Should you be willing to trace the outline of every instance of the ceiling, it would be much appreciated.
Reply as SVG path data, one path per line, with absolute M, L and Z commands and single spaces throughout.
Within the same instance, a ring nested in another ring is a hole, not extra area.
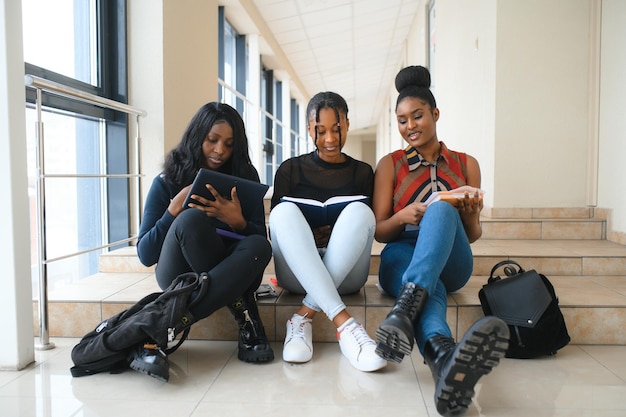
M 261 52 L 265 64 L 273 67 L 273 59 L 278 68 L 283 68 L 296 86 L 303 90 L 303 98 L 306 102 L 314 94 L 321 91 L 334 91 L 342 95 L 348 102 L 351 131 L 377 126 L 386 96 L 403 61 L 405 40 L 412 29 L 417 13 L 423 2 L 419 0 L 225 0 L 227 17 L 239 32 L 250 28 L 240 28 L 235 20 L 247 27 L 251 19 L 262 40 Z M 241 8 L 245 9 L 246 18 L 240 14 Z

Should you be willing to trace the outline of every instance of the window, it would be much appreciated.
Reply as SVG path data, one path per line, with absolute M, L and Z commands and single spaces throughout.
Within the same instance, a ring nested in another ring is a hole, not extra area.
M 61 283 L 78 280 L 97 272 L 100 252 L 88 250 L 129 238 L 130 234 L 129 182 L 127 178 L 106 178 L 101 175 L 128 174 L 128 118 L 125 114 L 45 92 L 42 96 L 42 121 L 44 128 L 45 213 L 46 259 L 55 261 L 47 264 L 49 289 Z M 23 18 L 25 73 L 44 78 L 89 93 L 126 103 L 126 9 L 124 0 L 55 0 L 22 0 Z M 29 160 L 29 190 L 32 217 L 31 238 L 33 245 L 33 277 L 37 276 L 37 268 L 36 187 L 38 175 L 36 156 L 37 144 L 36 113 L 33 106 L 36 101 L 35 89 L 26 88 L 26 111 Z
M 307 142 L 307 136 L 301 133 L 300 111 L 300 107 L 295 99 L 290 99 L 291 113 L 290 147 L 291 145 L 290 156 L 297 156 L 309 152 L 309 142 Z
M 265 183 L 271 186 L 273 184 L 274 174 L 277 168 L 283 160 L 283 133 L 284 127 L 282 121 L 282 83 L 274 78 L 273 70 L 263 69 L 261 76 L 261 101 L 263 112 L 262 123 L 262 127 L 264 134 L 264 143 L 263 147 L 265 164 L 264 165 Z
M 427 11 L 428 15 L 427 20 L 427 38 L 428 46 L 427 44 L 428 56 L 428 66 L 431 76 L 431 89 L 435 90 L 434 89 L 435 82 L 434 81 L 435 64 L 436 56 L 436 46 L 437 42 L 436 33 L 436 11 L 435 0 L 429 0 L 427 7 Z
M 225 17 L 224 7 L 219 7 L 219 45 L 218 50 L 219 60 L 219 100 L 235 107 L 244 119 L 253 156 L 253 163 L 258 167 L 261 182 L 272 186 L 276 169 L 283 161 L 284 155 L 296 155 L 306 148 L 299 130 L 299 109 L 295 101 L 291 104 L 293 116 L 291 125 L 283 119 L 288 108 L 283 110 L 283 95 L 289 94 L 285 89 L 282 82 L 276 79 L 272 69 L 263 68 L 260 74 L 248 74 L 249 68 L 248 49 L 245 36 L 238 33 Z M 252 76 L 254 80 L 260 80 L 260 91 L 250 91 L 248 84 Z M 261 68 L 263 66 L 262 59 L 260 59 Z
M 224 7 L 219 7 L 219 44 L 218 48 L 219 60 L 219 64 L 218 75 L 227 88 L 218 88 L 220 101 L 229 104 L 238 110 L 242 116 L 245 110 L 245 105 L 244 101 L 237 93 L 242 96 L 246 96 L 247 72 L 247 50 L 245 40 L 245 36 L 239 35 L 233 26 L 225 19 L 224 12 Z
M 25 62 L 82 82 L 97 86 L 97 38 L 95 31 L 97 27 L 96 1 L 57 0 L 53 2 L 44 0 L 22 0 L 23 14 L 23 24 L 25 29 L 23 34 Z

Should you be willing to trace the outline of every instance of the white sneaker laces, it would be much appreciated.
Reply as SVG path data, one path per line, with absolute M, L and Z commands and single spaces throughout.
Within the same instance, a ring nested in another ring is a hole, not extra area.
M 291 328 L 291 334 L 290 339 L 291 339 L 295 338 L 306 339 L 305 330 L 305 326 L 306 324 L 311 322 L 311 320 L 307 318 L 305 313 L 305 315 L 300 318 L 298 324 L 295 326 L 293 325 L 295 319 L 291 318 L 290 321 L 293 324 L 289 327 Z
M 347 328 L 354 337 L 359 347 L 362 347 L 369 344 L 374 344 L 373 340 L 369 336 L 361 325 L 356 323 L 351 326 Z

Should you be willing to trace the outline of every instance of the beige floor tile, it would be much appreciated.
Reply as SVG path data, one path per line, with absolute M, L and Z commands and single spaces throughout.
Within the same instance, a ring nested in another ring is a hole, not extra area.
M 580 219 L 587 219 L 592 217 L 591 209 L 587 208 L 533 208 L 532 211 L 532 217 L 534 218 L 551 219 L 558 218 L 560 219 L 567 218 L 571 219 L 575 218 Z
M 626 345 L 626 333 L 622 330 L 626 328 L 626 308 L 592 308 L 578 307 L 574 308 L 561 307 L 573 344 L 611 344 Z
M 512 222 L 492 221 L 490 222 L 483 222 L 482 227 L 483 233 L 482 238 L 493 239 L 541 239 L 542 227 L 540 222 Z
M 603 306 L 608 307 L 612 306 L 619 307 L 626 307 L 626 299 L 623 295 L 612 290 L 600 287 L 586 288 L 582 292 L 579 288 L 561 287 L 558 293 L 560 304 L 563 306 L 588 307 L 598 307 Z
M 603 223 L 591 221 L 587 222 L 577 222 L 557 221 L 555 222 L 547 221 L 542 223 L 542 232 L 539 238 L 544 239 L 587 239 L 598 240 L 604 237 Z
M 100 305 L 95 303 L 81 303 L 61 302 L 49 303 L 48 313 L 49 329 L 50 336 L 80 337 L 93 330 L 98 323 L 102 320 Z M 33 316 L 38 319 L 38 313 Z M 38 325 L 36 328 L 38 334 Z
M 83 279 L 77 282 L 62 285 L 50 290 L 48 298 L 51 301 L 99 301 L 127 288 L 131 288 L 151 275 L 144 273 L 120 272 L 122 273 L 99 273 Z
M 341 354 L 336 343 L 316 343 L 314 357 L 308 364 L 290 365 L 279 359 L 267 364 L 246 364 L 236 359 L 236 341 L 187 341 L 170 358 L 170 382 L 164 383 L 130 370 L 114 375 L 106 373 L 73 379 L 69 373 L 71 348 L 79 340 L 75 338 L 53 338 L 56 348 L 49 351 L 36 351 L 36 363 L 21 371 L 0 372 L 0 406 L 6 416 L 135 416 L 139 414 L 154 416 L 183 416 L 226 415 L 233 417 L 255 415 L 292 416 L 296 408 L 298 416 L 373 416 L 388 415 L 430 417 L 437 416 L 434 406 L 434 384 L 431 372 L 417 349 L 400 364 L 390 363 L 381 371 L 370 373 L 357 372 Z M 478 381 L 473 402 L 465 416 L 476 417 L 574 417 L 617 417 L 626 414 L 626 364 L 626 346 L 582 346 L 570 344 L 551 357 L 529 360 L 503 359 L 498 367 Z M 273 348 L 280 358 L 281 343 L 274 343 Z
M 602 257 L 591 258 L 587 257 L 583 259 L 583 267 L 582 274 L 589 275 L 626 275 L 626 258 Z
M 190 339 L 209 340 L 237 340 L 238 334 L 238 328 L 234 319 L 226 309 L 220 309 L 209 317 L 206 318 L 199 321 L 192 326 L 189 336 Z

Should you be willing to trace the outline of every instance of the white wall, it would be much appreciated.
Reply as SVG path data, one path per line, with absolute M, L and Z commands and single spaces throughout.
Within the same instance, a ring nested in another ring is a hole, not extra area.
M 496 95 L 495 132 L 494 207 L 585 207 L 587 192 L 587 157 L 589 134 L 589 114 L 590 8 L 590 0 L 529 0 L 525 1 L 498 1 L 497 6 Z
M 375 131 L 369 132 L 367 128 L 366 130 L 360 129 L 362 130 L 348 131 L 348 136 L 342 151 L 354 158 L 370 164 L 374 170 L 376 165 L 375 140 Z
M 162 87 L 164 82 L 163 67 L 163 8 L 160 0 L 134 0 L 127 3 L 128 59 L 128 91 L 129 103 L 147 112 L 147 116 L 139 119 L 142 144 L 142 170 L 146 175 L 143 181 L 143 190 L 142 203 L 154 176 L 160 171 L 164 155 L 166 151 L 164 141 L 164 91 Z
M 201 106 L 210 101 L 217 101 L 218 65 L 218 4 L 217 0 L 186 0 L 183 8 L 179 2 L 159 0 L 134 0 L 128 2 L 128 33 L 129 101 L 133 106 L 146 110 L 148 114 L 146 118 L 140 120 L 143 143 L 142 171 L 146 174 L 143 183 L 144 200 L 153 178 L 161 169 L 164 156 L 179 142 L 186 127 L 192 117 Z
M 389 153 L 406 146 L 406 144 L 400 135 L 398 131 L 395 113 L 395 107 L 398 94 L 395 88 L 394 79 L 390 79 L 388 93 L 376 128 L 375 151 L 375 157 L 376 163 L 384 156 Z M 417 10 L 417 14 L 410 31 L 405 42 L 402 61 L 397 63 L 397 70 L 409 65 L 420 65 L 427 66 L 427 50 L 426 46 L 427 42 L 426 23 L 428 7 L 428 0 L 418 0 L 420 4 Z
M 449 0 L 436 0 L 434 25 L 435 39 L 435 51 L 432 66 L 432 90 L 440 110 L 440 116 L 437 126 L 438 138 L 451 149 L 465 152 L 477 158 L 481 167 L 482 179 L 482 188 L 486 190 L 485 206 L 493 206 L 497 195 L 494 184 L 495 171 L 494 164 L 494 155 L 496 143 L 499 139 L 495 134 L 496 76 L 496 0 L 471 0 L 460 2 Z
M 0 188 L 3 192 L 4 201 L 0 206 L 0 217 L 3 223 L 0 229 L 0 265 L 2 265 L 0 301 L 0 317 L 2 317 L 2 346 L 0 350 L 0 370 L 19 370 L 34 361 L 32 289 L 31 287 L 28 190 L 27 179 L 25 114 L 24 110 L 25 96 L 22 36 L 21 2 L 9 0 L 0 0 Z
M 437 127 L 438 136 L 449 148 L 469 153 L 479 160 L 483 176 L 482 187 L 489 191 L 486 195 L 486 205 L 491 205 L 494 197 L 493 186 L 495 134 L 495 43 L 496 13 L 495 0 L 469 0 L 461 2 L 449 0 L 436 0 L 434 19 L 428 29 L 429 11 L 427 2 L 423 1 L 406 43 L 405 58 L 398 66 L 398 70 L 408 65 L 423 65 L 431 68 L 432 87 L 441 115 Z M 398 133 L 395 114 L 397 94 L 391 79 L 387 105 L 378 125 L 377 136 L 377 158 L 406 145 Z M 435 50 L 432 61 L 429 62 L 429 46 L 432 42 Z
M 486 205 L 493 208 L 538 207 L 586 207 L 595 184 L 595 169 L 588 161 L 589 149 L 597 139 L 590 128 L 594 116 L 589 107 L 598 94 L 592 87 L 595 78 L 593 10 L 600 0 L 469 0 L 461 2 L 450 0 L 435 0 L 434 36 L 435 50 L 432 67 L 433 89 L 441 115 L 437 126 L 439 138 L 451 148 L 469 153 L 478 159 L 481 166 L 483 188 L 487 190 Z M 421 49 L 427 39 L 422 31 L 415 29 L 407 41 L 407 62 L 401 66 L 424 64 L 427 51 Z M 395 142 L 394 134 L 387 131 L 387 125 L 395 126 L 393 115 L 383 114 L 378 127 L 378 139 L 387 142 Z M 623 47 L 623 31 L 612 37 L 615 48 Z M 414 27 L 419 28 L 428 17 L 417 17 Z M 391 90 L 389 95 L 390 107 L 395 105 L 395 91 Z M 386 144 L 378 144 L 379 158 L 386 149 Z M 603 81 L 604 88 L 614 88 Z
M 626 78 L 626 3 L 622 0 L 602 0 L 602 25 L 600 117 L 600 130 L 598 207 L 611 209 L 610 227 L 614 232 L 621 233 L 621 238 L 614 236 L 608 237 L 621 243 L 626 244 L 626 182 Z

